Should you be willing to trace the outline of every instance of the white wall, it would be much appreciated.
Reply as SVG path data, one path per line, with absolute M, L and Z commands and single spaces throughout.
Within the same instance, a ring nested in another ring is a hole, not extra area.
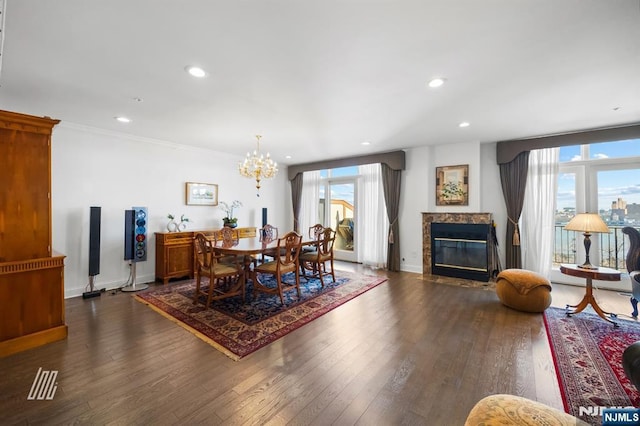
M 495 154 L 496 144 L 465 143 L 429 146 L 406 150 L 406 168 L 403 175 L 400 215 L 400 245 L 401 267 L 403 271 L 422 273 L 422 212 L 491 212 L 497 225 L 498 237 L 501 245 L 504 238 L 504 232 L 499 233 L 502 225 L 506 219 L 506 215 Z M 435 167 L 461 165 L 469 164 L 469 206 L 436 206 L 435 193 Z
M 129 277 L 129 265 L 123 260 L 124 242 L 124 211 L 134 206 L 147 206 L 149 215 L 147 262 L 137 263 L 137 275 L 139 284 L 155 280 L 155 232 L 165 232 L 168 212 L 178 216 L 185 214 L 192 222 L 187 225 L 188 230 L 211 229 L 222 227 L 223 211 L 217 207 L 185 205 L 184 182 L 203 182 L 219 184 L 219 201 L 239 200 L 245 205 L 236 211 L 240 226 L 261 226 L 261 207 L 268 207 L 269 222 L 286 231 L 293 227 L 290 186 L 286 178 L 286 168 L 282 168 L 276 179 L 264 181 L 258 198 L 253 181 L 239 176 L 236 165 L 242 158 L 223 153 L 62 123 L 54 128 L 52 150 L 53 249 L 67 256 L 65 263 L 65 297 L 81 295 L 88 283 L 89 206 L 102 206 L 101 255 L 100 273 L 96 278 L 96 287 L 109 289 L 123 285 Z M 422 211 L 492 212 L 496 223 L 499 241 L 503 245 L 506 214 L 495 156 L 495 144 L 466 143 L 453 145 L 427 146 L 406 150 L 406 169 L 403 174 L 400 214 L 400 250 L 402 271 L 422 273 Z M 469 163 L 469 206 L 435 206 L 435 167 Z M 501 260 L 504 251 L 500 246 Z
M 129 277 L 129 265 L 124 259 L 124 211 L 135 206 L 147 207 L 149 216 L 147 261 L 137 263 L 137 282 L 142 283 L 155 281 L 155 232 L 166 232 L 167 214 L 171 213 L 178 217 L 184 213 L 191 221 L 186 230 L 214 229 L 222 226 L 223 210 L 212 206 L 186 206 L 185 201 L 185 182 L 202 182 L 218 184 L 220 201 L 240 200 L 244 205 L 235 212 L 240 226 L 261 226 L 261 208 L 268 208 L 268 221 L 282 230 L 292 230 L 292 214 L 290 186 L 286 179 L 287 171 L 282 167 L 275 179 L 263 181 L 260 197 L 256 197 L 255 182 L 238 174 L 237 165 L 241 158 L 224 153 L 135 137 L 62 123 L 54 128 L 52 144 L 52 172 L 53 250 L 67 256 L 65 263 L 65 297 L 80 295 L 88 284 L 89 207 L 102 206 L 100 274 L 96 278 L 96 287 L 111 289 L 123 285 Z

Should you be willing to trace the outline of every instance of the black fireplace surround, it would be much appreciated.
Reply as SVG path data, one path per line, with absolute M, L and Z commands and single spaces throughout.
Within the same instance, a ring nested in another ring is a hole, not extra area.
M 431 225 L 431 240 L 432 254 L 431 258 L 432 268 L 432 274 L 488 282 L 490 277 L 489 264 L 489 254 L 491 237 L 491 224 L 440 223 L 434 222 Z

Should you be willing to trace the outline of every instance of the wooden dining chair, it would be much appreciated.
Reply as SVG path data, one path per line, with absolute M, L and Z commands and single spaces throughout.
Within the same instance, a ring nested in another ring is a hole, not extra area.
M 263 263 L 254 267 L 252 275 L 255 291 L 271 294 L 275 294 L 279 295 L 282 304 L 284 304 L 283 292 L 296 289 L 299 299 L 301 296 L 298 271 L 299 263 L 299 256 L 301 248 L 302 236 L 293 231 L 278 239 L 278 244 L 274 255 L 275 257 L 273 261 Z M 273 275 L 276 280 L 276 287 L 270 287 L 265 285 L 259 281 L 258 274 Z M 284 275 L 291 272 L 295 277 L 295 283 L 285 282 L 283 279 Z
M 214 233 L 214 244 L 218 246 L 229 247 L 235 245 L 239 242 L 239 236 L 237 230 L 229 227 L 224 227 Z M 218 256 L 218 260 L 220 263 L 231 264 L 235 263 L 237 261 L 237 257 L 234 255 L 221 255 L 223 256 Z
M 195 237 L 194 246 L 194 257 L 196 260 L 195 277 L 196 275 L 196 287 L 193 302 L 195 306 L 202 295 L 206 297 L 206 307 L 209 308 L 212 301 L 237 296 L 241 296 L 245 301 L 245 275 L 242 265 L 236 256 L 236 262 L 232 264 L 219 262 L 219 256 L 215 255 L 214 243 L 202 233 L 197 233 Z M 206 287 L 202 285 L 202 276 L 208 277 L 209 283 Z
M 321 224 L 319 223 L 309 227 L 309 238 L 314 240 L 318 240 L 320 235 L 321 235 L 325 227 Z
M 322 287 L 324 287 L 324 277 L 330 275 L 335 283 L 334 260 L 334 245 L 336 237 L 336 232 L 330 228 L 325 228 L 319 236 L 317 243 L 315 245 L 317 251 L 302 253 L 300 256 L 299 263 L 301 273 L 305 279 L 312 278 L 319 278 Z M 311 275 L 307 276 L 306 273 L 307 270 L 311 271 Z M 326 266 L 328 262 L 330 265 L 330 272 Z
M 237 230 L 229 227 L 224 227 L 218 231 L 218 232 L 222 241 L 224 245 L 233 245 L 238 243 L 239 239 L 239 235 Z
M 317 241 L 325 227 L 319 223 L 312 226 L 308 228 L 308 235 L 311 240 Z M 302 248 L 302 253 L 311 252 L 316 252 L 316 245 L 309 245 Z
M 264 241 L 268 242 L 273 241 L 279 238 L 278 229 L 278 228 L 273 226 L 269 224 L 265 224 L 260 230 L 259 233 L 259 237 L 260 241 Z
M 271 225 L 267 224 L 259 230 L 259 241 L 268 243 L 277 240 L 279 237 L 278 228 Z M 275 258 L 276 249 L 275 248 L 267 250 L 260 254 L 260 257 L 259 261 L 263 263 L 265 262 L 265 256 L 270 257 L 271 259 Z

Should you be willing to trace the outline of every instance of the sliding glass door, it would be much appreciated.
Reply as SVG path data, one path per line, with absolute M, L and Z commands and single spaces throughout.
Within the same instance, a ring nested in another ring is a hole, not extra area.
M 355 220 L 356 206 L 356 178 L 338 178 L 334 179 L 328 178 L 320 188 L 320 215 L 323 225 L 328 226 L 336 231 L 336 241 L 334 247 L 334 255 L 336 259 L 357 262 L 357 251 L 355 234 L 357 231 Z

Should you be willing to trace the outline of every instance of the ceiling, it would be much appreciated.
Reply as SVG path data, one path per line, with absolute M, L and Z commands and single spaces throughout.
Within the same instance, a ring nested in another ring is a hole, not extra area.
M 261 147 L 281 163 L 292 164 L 429 145 L 497 141 L 640 122 L 640 0 L 563 0 L 340 0 L 305 1 L 265 0 L 107 0 L 6 0 L 0 91 L 0 109 L 56 118 L 68 123 L 243 155 L 255 146 L 255 134 L 263 135 Z M 186 65 L 200 65 L 209 75 L 198 80 L 185 72 Z M 435 76 L 447 79 L 441 88 L 427 88 L 426 83 Z M 130 124 L 118 123 L 116 116 L 130 117 Z M 465 120 L 470 127 L 458 127 Z

